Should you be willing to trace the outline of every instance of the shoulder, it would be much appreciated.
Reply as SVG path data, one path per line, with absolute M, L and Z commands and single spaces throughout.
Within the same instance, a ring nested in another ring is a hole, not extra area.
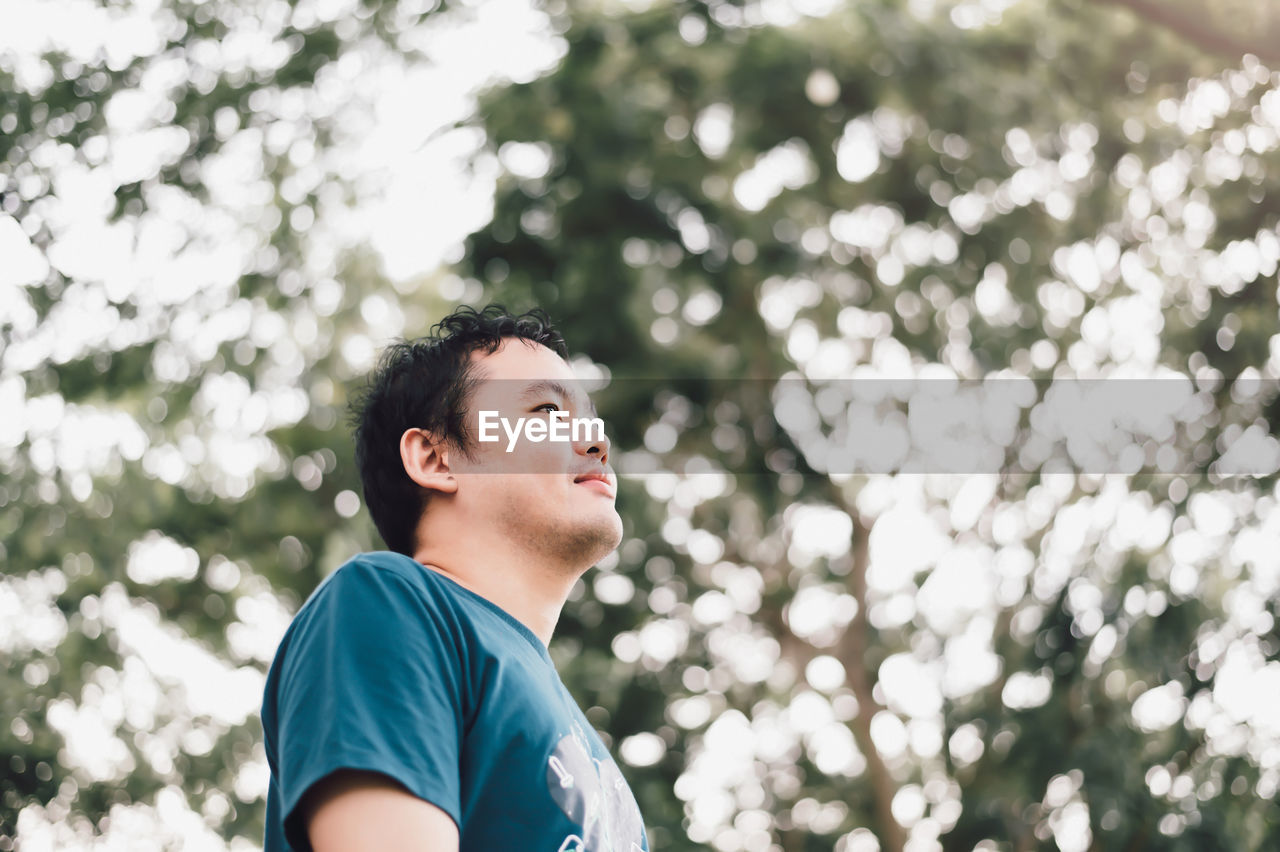
M 355 555 L 323 580 L 312 595 L 317 595 L 333 584 L 401 583 L 414 587 L 425 586 L 429 570 L 411 558 L 402 554 L 388 551 L 372 551 Z
M 338 645 L 394 656 L 398 650 L 407 653 L 414 642 L 405 643 L 408 636 L 438 644 L 454 646 L 466 643 L 468 615 L 440 579 L 432 576 L 432 571 L 404 555 L 388 552 L 372 552 L 356 555 L 323 580 L 298 611 L 287 631 L 281 650 L 299 646 L 331 649 Z
M 446 593 L 431 571 L 407 556 L 393 552 L 380 551 L 357 554 L 320 582 L 298 613 L 298 618 L 303 618 L 311 611 L 337 607 L 350 608 L 361 602 L 391 604 L 388 613 L 407 608 L 416 609 L 425 604 L 439 603 Z
M 405 556 L 388 552 L 357 554 L 322 581 L 299 610 L 285 632 L 268 675 L 268 691 L 279 681 L 284 684 L 323 678 L 335 673 L 352 678 L 378 677 L 380 672 L 434 671 L 467 658 L 471 631 L 466 613 L 424 566 Z

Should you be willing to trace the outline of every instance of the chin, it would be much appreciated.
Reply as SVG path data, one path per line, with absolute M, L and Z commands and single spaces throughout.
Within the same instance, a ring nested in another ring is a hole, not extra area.
M 570 536 L 581 559 L 588 565 L 595 565 L 618 547 L 623 537 L 623 528 L 621 519 L 616 511 L 610 511 L 607 515 L 603 515 L 579 526 Z

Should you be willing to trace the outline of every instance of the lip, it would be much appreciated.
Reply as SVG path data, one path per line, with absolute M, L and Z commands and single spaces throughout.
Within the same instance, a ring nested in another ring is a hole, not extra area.
M 597 479 L 589 479 L 576 483 L 576 484 L 590 488 L 610 497 L 614 497 L 614 492 L 611 486 L 603 480 Z
M 615 493 L 614 487 L 605 475 L 601 473 L 591 473 L 581 475 L 574 480 L 575 484 L 589 487 L 603 494 L 613 497 Z

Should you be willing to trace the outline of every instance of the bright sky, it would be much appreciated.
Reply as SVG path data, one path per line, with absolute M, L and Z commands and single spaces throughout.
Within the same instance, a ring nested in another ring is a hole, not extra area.
M 271 69 L 283 60 L 274 42 L 289 5 L 258 0 L 221 43 L 192 45 L 188 60 L 154 61 L 139 87 L 110 101 L 107 137 L 86 146 L 90 166 L 49 145 L 31 159 L 52 173 L 54 197 L 42 214 L 56 237 L 47 259 L 32 247 L 18 222 L 0 213 L 0 313 L 15 329 L 0 366 L 0 454 L 29 439 L 36 469 L 71 471 L 77 495 L 125 458 L 170 483 L 208 482 L 220 497 L 242 497 L 260 473 L 285 463 L 262 433 L 302 417 L 322 389 L 299 390 L 294 383 L 305 355 L 327 345 L 316 323 L 335 308 L 341 286 L 322 281 L 296 311 L 276 316 L 233 296 L 235 282 L 263 248 L 261 230 L 270 200 L 258 157 L 264 140 L 230 113 L 214 116 L 225 150 L 202 164 L 212 203 L 203 206 L 176 192 L 159 192 L 136 224 L 106 222 L 114 186 L 152 173 L 186 143 L 164 120 L 165 93 L 174 81 L 219 69 Z M 874 476 L 858 495 L 858 511 L 878 519 L 872 539 L 868 619 L 879 628 L 916 623 L 931 637 L 919 650 L 889 656 L 878 674 L 887 710 L 872 719 L 872 739 L 889 762 L 914 760 L 927 767 L 921 784 L 904 785 L 893 807 L 918 850 L 930 849 L 959 815 L 958 792 L 939 770 L 943 748 L 959 763 L 976 761 L 983 742 L 964 728 L 943 742 L 941 702 L 973 693 L 1002 674 L 991 644 L 997 611 L 1023 601 L 1014 632 L 1030 636 L 1044 607 L 1064 588 L 1099 669 L 1124 637 L 1100 615 L 1108 562 L 1082 570 L 1080 548 L 1166 550 L 1147 586 L 1132 588 L 1123 605 L 1129 620 L 1157 614 L 1174 595 L 1200 594 L 1204 573 L 1225 563 L 1246 571 L 1228 596 L 1228 619 L 1197 638 L 1201 660 L 1222 662 L 1213 695 L 1188 702 L 1180 685 L 1106 680 L 1107 689 L 1134 696 L 1133 724 L 1153 732 L 1183 720 L 1207 730 L 1223 753 L 1246 754 L 1268 768 L 1272 794 L 1280 780 L 1280 663 L 1266 661 L 1254 637 L 1271 629 L 1264 602 L 1280 592 L 1280 516 L 1271 497 L 1246 506 L 1226 492 L 1194 495 L 1188 524 L 1175 528 L 1165 510 L 1105 478 L 1091 497 L 1071 500 L 1052 476 L 1023 502 L 994 512 L 992 542 L 971 535 L 996 491 L 993 476 Z M 396 283 L 417 278 L 452 258 L 462 237 L 487 221 L 499 169 L 534 176 L 548 167 L 545 150 L 513 145 L 471 174 L 463 165 L 484 141 L 473 132 L 444 130 L 472 111 L 476 89 L 493 81 L 530 79 L 559 60 L 565 45 L 523 0 L 485 0 L 436 18 L 404 37 L 435 60 L 410 64 L 369 42 L 329 69 L 310 101 L 264 96 L 255 108 L 284 115 L 334 114 L 344 132 L 333 151 L 316 152 L 299 125 L 264 142 L 297 165 L 298 179 L 283 189 L 300 197 L 335 174 L 353 182 L 358 200 L 350 207 L 329 198 L 293 224 L 309 238 L 308 273 L 325 279 L 342 247 L 371 245 Z M 800 673 L 779 664 L 779 644 L 751 624 L 764 582 L 756 567 L 723 562 L 724 542 L 689 523 L 694 507 L 734 488 L 728 477 L 666 473 L 644 478 L 650 496 L 669 503 L 663 535 L 714 581 L 683 615 L 668 588 L 651 594 L 652 621 L 613 643 L 618 657 L 656 670 L 672 662 L 690 642 L 691 624 L 707 631 L 714 669 L 685 674 L 690 692 L 669 706 L 671 721 L 691 730 L 712 721 L 675 791 L 689 804 L 691 838 L 723 849 L 759 850 L 770 823 L 751 761 L 786 762 L 805 750 L 825 773 L 858 775 L 866 764 L 845 722 L 859 711 L 838 659 L 822 653 Z M 77 702 L 55 701 L 48 718 L 66 740 L 66 761 L 84 782 L 120 777 L 134 767 L 115 726 L 142 729 L 146 760 L 163 772 L 176 750 L 206 751 L 221 732 L 255 714 L 267 662 L 289 618 L 288 608 L 245 567 L 224 560 L 201 566 L 194 552 L 152 529 L 126 554 L 128 576 L 141 584 L 205 572 L 212 586 L 240 592 L 229 637 L 234 659 L 219 659 L 177 631 L 154 607 L 114 586 L 80 604 L 88 629 L 113 631 L 129 656 L 123 671 L 96 671 Z M 160 377 L 181 382 L 224 341 L 248 338 L 270 353 L 276 381 L 254 391 L 235 375 L 208 377 L 195 400 L 206 431 L 155 447 L 129 414 L 28 396 L 20 374 L 37 364 L 155 337 L 166 324 L 173 331 L 155 362 Z M 1163 293 L 1157 272 L 1104 236 L 1060 249 L 1038 298 L 1064 324 L 1083 310 L 1084 297 L 1121 279 L 1131 292 L 1094 307 L 1069 365 L 1086 373 L 1108 363 L 1153 370 Z M 172 19 L 157 0 L 107 8 L 90 0 L 9 0 L 0 51 L 23 87 L 47 83 L 38 53 L 53 48 L 86 62 L 103 50 L 113 64 L 154 53 Z M 109 832 L 97 841 L 53 806 L 25 808 L 19 826 L 25 850 L 133 849 L 171 839 L 186 849 L 253 849 L 255 842 L 221 840 L 216 827 L 234 799 L 251 803 L 266 793 L 266 760 L 259 751 L 243 768 L 233 787 L 191 804 L 173 787 L 151 803 L 116 807 Z M 1184 239 L 1154 240 L 1159 253 L 1199 264 L 1205 285 L 1228 292 L 1277 270 L 1280 238 L 1267 231 L 1218 253 L 1196 252 L 1215 222 L 1211 208 L 1187 192 L 1192 163 L 1176 155 L 1159 164 L 1123 163 L 1116 178 L 1130 191 L 1128 215 L 1143 219 L 1178 202 Z M 902 345 L 884 336 L 887 318 L 849 307 L 838 316 L 842 338 L 824 339 L 796 311 L 820 295 L 813 281 L 763 281 L 759 310 L 807 378 L 821 382 L 863 363 L 881 376 L 922 375 Z M 953 197 L 947 207 L 959 232 L 1033 203 L 1064 220 L 1093 165 L 1094 128 L 1067 127 L 1068 153 L 1045 160 L 1024 132 L 1011 132 L 1005 148 L 1020 167 L 1006 183 Z M 912 265 L 956 259 L 958 232 L 906 224 L 893 208 L 871 203 L 838 214 L 805 240 L 820 250 L 870 249 L 883 257 L 879 277 L 892 287 Z M 69 627 L 52 603 L 66 586 L 63 571 L 51 569 L 0 582 L 0 653 L 54 649 Z M 748 212 L 814 179 L 812 152 L 795 139 L 763 154 L 733 182 L 733 199 Z M 832 506 L 794 505 L 785 514 L 785 557 L 801 577 L 814 560 L 844 555 L 852 521 Z M 860 183 L 896 153 L 911 118 L 881 109 L 847 124 L 836 154 L 841 176 Z M 826 649 L 857 611 L 843 585 L 801 580 L 785 615 L 795 633 Z M 1249 130 L 1227 132 L 1203 167 L 1226 180 L 1245 149 L 1272 151 L 1280 128 L 1280 92 L 1272 88 Z M 1088 820 L 1077 777 L 1056 776 L 1043 792 L 1052 832 L 1063 851 L 1087 848 Z M 1186 131 L 1209 126 L 1230 106 L 1228 87 L 1210 80 L 1161 105 L 1161 119 Z M 776 685 L 792 696 L 749 718 L 724 706 L 723 687 L 733 681 Z M 74 280 L 47 322 L 38 328 L 24 287 L 43 278 L 50 263 Z M 722 103 L 705 109 L 690 131 L 708 156 L 724 151 L 732 135 L 732 108 Z M 976 308 L 993 322 L 1012 321 L 1006 269 L 993 263 L 976 292 Z M 1036 707 L 1050 695 L 1047 671 L 1010 675 L 1001 697 L 1009 707 Z M 824 0 L 770 0 L 747 13 L 781 25 L 832 9 Z M 666 744 L 656 734 L 638 734 L 617 745 L 623 762 L 642 767 L 660 759 Z M 372 293 L 360 308 L 370 328 L 398 330 L 407 320 L 395 301 Z M 842 804 L 804 800 L 792 818 L 818 832 L 840 824 Z M 962 27 L 996 23 L 1007 2 L 958 4 L 949 14 Z M 598 598 L 620 604 L 636 594 L 635 584 L 606 567 L 593 581 Z M 337 21 L 350 11 L 347 0 L 301 2 L 292 15 Z M 337 342 L 353 369 L 364 367 L 375 348 L 373 333 Z M 720 299 L 709 292 L 684 304 L 684 318 L 696 326 L 718 313 Z M 706 222 L 682 213 L 678 225 L 687 250 L 706 249 Z M 835 78 L 817 68 L 805 88 L 814 103 L 833 101 Z M 1155 772 L 1146 778 L 1154 796 L 1178 796 L 1180 780 Z M 676 440 L 674 426 L 658 423 L 645 440 L 659 454 Z M 1030 356 L 1040 370 L 1056 363 L 1060 353 L 1049 342 Z M 114 306 L 127 295 L 139 305 L 137 318 L 123 322 Z M 847 852 L 875 849 L 864 831 L 843 839 Z M 1053 529 L 1038 556 L 1024 542 L 1046 525 Z M 958 350 L 946 373 L 963 377 L 971 367 Z M 34 688 L 50 675 L 35 664 L 23 672 Z M 359 498 L 344 491 L 339 511 L 354 515 Z M 660 342 L 676 332 L 659 319 L 652 332 Z M 933 0 L 912 0 L 918 15 L 934 14 Z M 1280 344 L 1264 369 L 1280 376 Z M 463 295 L 461 281 L 445 279 L 453 298 Z M 701 40 L 695 26 L 681 27 L 691 45 Z

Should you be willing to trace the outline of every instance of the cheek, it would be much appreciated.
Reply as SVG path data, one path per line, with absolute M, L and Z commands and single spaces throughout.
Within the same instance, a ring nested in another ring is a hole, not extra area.
M 528 473 L 523 473 L 510 477 L 510 494 L 516 499 L 527 506 L 531 512 L 544 513 L 553 510 L 565 500 L 567 492 L 563 484 L 563 477 L 536 471 Z
M 517 473 L 523 475 L 548 475 L 555 472 L 568 471 L 570 460 L 564 449 L 565 445 L 545 440 L 538 442 L 529 441 L 521 438 L 512 453 L 500 451 L 492 456 L 489 467 L 499 473 Z
M 568 474 L 573 468 L 574 461 L 572 445 L 566 443 L 545 441 L 529 446 L 527 456 L 528 470 L 545 478 L 548 482 L 552 479 L 560 479 L 568 481 Z

